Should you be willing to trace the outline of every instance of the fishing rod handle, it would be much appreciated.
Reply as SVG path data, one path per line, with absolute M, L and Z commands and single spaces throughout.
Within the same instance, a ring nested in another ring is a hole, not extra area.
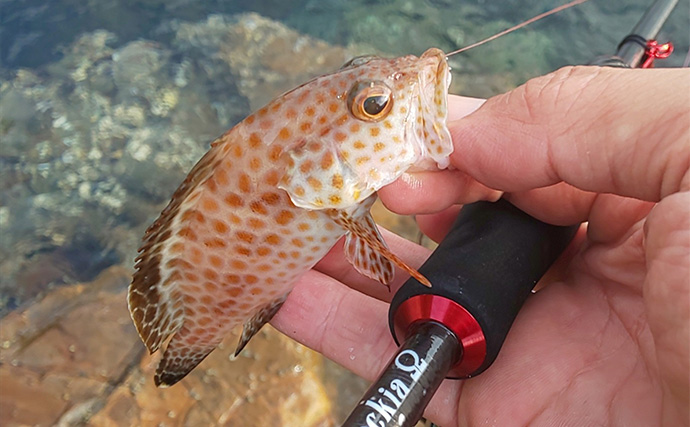
M 446 237 L 419 270 L 433 284 L 430 289 L 413 279 L 408 280 L 394 296 L 389 312 L 389 324 L 396 342 L 400 343 L 408 337 L 413 324 L 424 321 L 435 321 L 443 324 L 453 332 L 463 347 L 463 356 L 449 373 L 449 378 L 469 378 L 482 372 L 494 361 L 519 310 L 537 282 L 568 245 L 579 228 L 579 224 L 571 226 L 557 226 L 548 224 L 531 217 L 502 198 L 497 202 L 479 202 L 464 206 Z

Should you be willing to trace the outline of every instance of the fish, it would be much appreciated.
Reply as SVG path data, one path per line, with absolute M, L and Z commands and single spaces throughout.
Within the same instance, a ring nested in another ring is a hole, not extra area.
M 419 56 L 410 55 L 389 59 L 372 56 L 355 57 L 336 72 L 316 78 L 280 96 L 252 114 L 211 143 L 211 148 L 194 166 L 157 219 L 147 229 L 135 263 L 135 272 L 128 290 L 128 307 L 137 331 L 151 354 L 165 347 L 153 380 L 157 386 L 171 386 L 191 372 L 238 325 L 244 326 L 234 355 L 238 355 L 256 332 L 275 315 L 300 277 L 310 269 L 344 236 L 344 255 L 357 271 L 386 285 L 393 279 L 395 264 L 427 286 L 430 282 L 389 250 L 369 212 L 378 190 L 411 170 L 438 170 L 448 167 L 453 145 L 446 123 L 448 90 L 451 77 L 445 53 L 433 47 Z

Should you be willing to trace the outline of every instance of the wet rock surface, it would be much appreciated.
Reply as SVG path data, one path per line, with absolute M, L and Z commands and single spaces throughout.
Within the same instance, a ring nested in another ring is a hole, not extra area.
M 344 397 L 339 395 L 342 374 L 326 368 L 322 357 L 267 327 L 254 338 L 250 347 L 234 361 L 230 359 L 238 336 L 231 336 L 182 382 L 168 389 L 156 389 L 152 378 L 158 358 L 147 355 L 130 321 L 125 302 L 125 294 L 131 271 L 126 267 L 115 266 L 104 271 L 94 282 L 59 288 L 27 308 L 14 311 L 3 318 L 0 336 L 0 418 L 5 426 L 33 425 L 40 426 L 63 425 L 123 426 L 127 425 L 162 426 L 235 425 L 331 426 L 348 408 L 333 407 Z M 352 397 L 344 396 L 351 403 Z

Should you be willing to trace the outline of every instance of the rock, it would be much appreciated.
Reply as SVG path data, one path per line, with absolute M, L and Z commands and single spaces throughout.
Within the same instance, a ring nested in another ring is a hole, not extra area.
M 194 426 L 198 425 L 295 426 L 331 426 L 343 410 L 333 406 L 340 400 L 336 386 L 343 389 L 343 377 L 325 372 L 323 357 L 266 326 L 236 360 L 230 360 L 238 336 L 231 336 L 180 383 L 170 388 L 160 389 L 153 384 L 153 375 L 159 355 L 148 356 L 134 329 L 127 311 L 125 294 L 131 271 L 127 267 L 115 266 L 106 270 L 93 282 L 56 289 L 31 306 L 11 312 L 2 319 L 3 328 L 0 332 L 0 418 L 6 426 L 31 425 L 86 425 L 100 426 L 139 425 Z M 363 382 L 351 379 L 346 382 L 359 396 L 363 391 Z

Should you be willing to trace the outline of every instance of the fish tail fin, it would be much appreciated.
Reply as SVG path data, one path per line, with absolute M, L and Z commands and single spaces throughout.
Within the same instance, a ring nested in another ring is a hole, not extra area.
M 267 323 L 272 319 L 287 298 L 287 294 L 270 302 L 262 307 L 248 320 L 243 324 L 243 330 L 234 355 L 237 357 L 254 335 Z
M 159 387 L 168 387 L 173 385 L 182 379 L 211 353 L 216 347 L 218 343 L 211 344 L 198 342 L 198 334 L 191 330 L 184 327 L 177 331 L 165 349 L 163 357 L 158 366 L 154 378 L 155 385 Z

